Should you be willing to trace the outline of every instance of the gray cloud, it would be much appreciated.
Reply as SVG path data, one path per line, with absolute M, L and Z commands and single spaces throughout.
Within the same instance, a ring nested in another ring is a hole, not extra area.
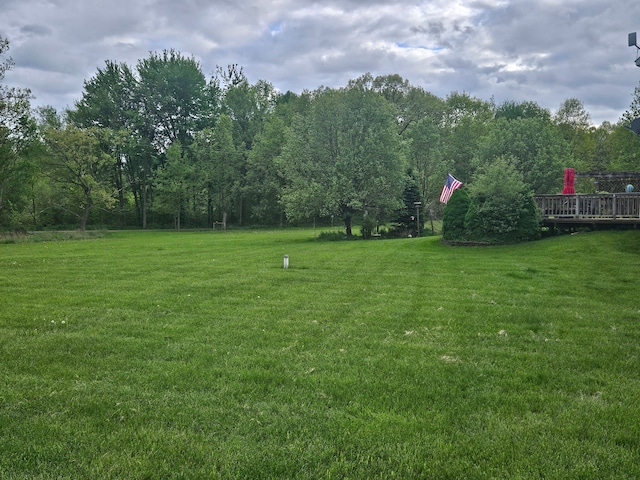
M 277 89 L 299 92 L 323 86 L 338 87 L 367 72 L 378 75 L 395 73 L 443 98 L 455 91 L 464 91 L 481 99 L 534 101 L 553 111 L 570 96 L 582 100 L 596 124 L 605 120 L 616 122 L 631 103 L 631 96 L 640 78 L 640 70 L 633 65 L 635 50 L 626 46 L 626 34 L 640 28 L 640 5 L 596 0 L 464 0 L 460 2 L 434 0 L 409 3 L 396 0 L 331 0 L 320 3 L 310 0 L 181 0 L 94 0 L 3 0 L 0 34 L 10 39 L 15 68 L 4 77 L 7 84 L 30 88 L 35 96 L 34 105 L 50 104 L 62 109 L 81 97 L 83 81 L 94 75 L 107 59 L 134 65 L 153 51 L 173 48 L 200 61 L 205 75 L 213 74 L 217 65 L 240 64 L 251 81 L 262 79 L 272 82 Z
M 43 37 L 52 35 L 53 31 L 52 29 L 45 25 L 37 25 L 34 24 L 30 25 L 25 25 L 20 28 L 21 32 L 28 36 L 37 37 Z

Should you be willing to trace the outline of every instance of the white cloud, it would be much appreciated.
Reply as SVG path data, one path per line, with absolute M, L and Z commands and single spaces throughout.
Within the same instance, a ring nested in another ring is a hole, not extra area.
M 312 89 L 322 86 L 338 87 L 367 72 L 378 75 L 395 73 L 443 98 L 454 91 L 465 91 L 482 99 L 533 101 L 553 111 L 568 97 L 580 98 L 596 123 L 606 120 L 615 122 L 630 103 L 640 72 L 633 64 L 636 52 L 626 46 L 626 34 L 640 28 L 640 5 L 592 0 L 537 0 L 529 1 L 473 0 L 391 1 L 329 0 L 321 3 L 309 0 L 239 0 L 95 0 L 4 0 L 0 20 L 0 35 L 9 38 L 16 68 L 4 78 L 7 84 L 31 88 L 36 97 L 33 105 L 50 104 L 62 109 L 80 98 L 83 82 L 109 59 L 134 65 L 151 51 L 173 48 L 200 61 L 205 75 L 213 74 L 217 65 L 240 64 L 250 80 L 267 79 L 282 91 Z

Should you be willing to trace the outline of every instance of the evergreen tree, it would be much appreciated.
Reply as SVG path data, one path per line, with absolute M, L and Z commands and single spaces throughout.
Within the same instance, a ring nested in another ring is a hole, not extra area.
M 464 188 L 459 188 L 454 191 L 444 209 L 442 230 L 443 238 L 450 241 L 463 241 L 467 239 L 467 233 L 465 229 L 465 220 L 470 204 L 470 199 L 468 191 Z
M 400 235 L 404 236 L 408 235 L 413 236 L 418 236 L 418 222 L 415 202 L 420 201 L 420 196 L 417 185 L 414 179 L 409 174 L 406 181 L 403 196 L 404 207 L 400 211 L 394 222 L 394 228 Z M 420 216 L 420 232 L 423 232 L 424 219 Z

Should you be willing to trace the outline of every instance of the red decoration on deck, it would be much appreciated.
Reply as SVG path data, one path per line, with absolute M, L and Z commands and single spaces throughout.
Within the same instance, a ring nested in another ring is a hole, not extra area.
M 575 178 L 575 172 L 574 168 L 565 168 L 564 173 L 564 188 L 561 194 L 575 194 L 574 184 Z

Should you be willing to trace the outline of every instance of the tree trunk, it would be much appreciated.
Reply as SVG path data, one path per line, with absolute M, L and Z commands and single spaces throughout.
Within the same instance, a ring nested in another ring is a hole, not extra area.
M 351 215 L 346 215 L 344 219 L 345 226 L 347 238 L 352 236 L 352 219 Z
M 36 209 L 35 194 L 34 196 L 32 192 L 31 201 L 31 206 L 32 208 L 31 215 L 33 219 L 33 229 L 37 231 L 37 213 Z
M 146 230 L 147 222 L 147 196 L 146 177 L 146 173 L 143 177 L 142 190 L 142 228 Z
M 123 164 L 121 159 L 118 159 L 117 168 L 117 186 L 119 198 L 120 222 L 122 228 L 125 227 L 124 189 L 123 182 Z
M 89 195 L 88 194 L 85 198 L 85 206 L 80 219 L 80 230 L 84 232 L 85 230 L 89 215 L 93 205 L 92 201 Z
M 430 217 L 431 231 L 432 235 L 435 235 L 435 232 L 433 220 L 433 210 L 430 209 L 429 213 Z
M 139 227 L 142 224 L 141 205 L 139 190 L 137 184 L 131 185 L 134 201 L 134 205 L 136 216 L 136 223 Z
M 211 193 L 211 187 L 209 186 L 207 190 L 207 218 L 208 226 L 213 226 L 215 221 L 213 203 L 213 201 Z

